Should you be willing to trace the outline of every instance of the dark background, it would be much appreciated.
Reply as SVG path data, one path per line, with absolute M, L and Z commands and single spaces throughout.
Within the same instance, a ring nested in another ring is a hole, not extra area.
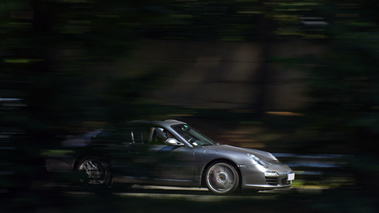
M 0 192 L 6 203 L 0 210 L 34 212 L 51 210 L 48 206 L 54 206 L 54 211 L 100 211 L 111 207 L 112 211 L 134 211 L 151 209 L 138 204 L 148 202 L 158 207 L 151 210 L 163 212 L 169 206 L 190 205 L 182 200 L 133 200 L 133 205 L 121 204 L 124 199 L 111 197 L 81 197 L 82 201 L 72 202 L 72 198 L 59 191 L 42 192 L 31 186 L 47 179 L 42 166 L 45 152 L 54 148 L 65 136 L 81 133 L 135 119 L 177 119 L 187 121 L 217 141 L 247 147 L 263 149 L 275 153 L 290 153 L 292 157 L 280 159 L 296 165 L 310 161 L 325 162 L 339 165 L 337 170 L 325 171 L 325 167 L 295 169 L 299 175 L 293 187 L 322 189 L 319 194 L 302 193 L 298 190 L 279 195 L 272 200 L 252 201 L 259 211 L 273 212 L 284 208 L 299 212 L 307 211 L 322 212 L 375 212 L 379 172 L 376 144 L 379 133 L 378 94 L 379 6 L 376 0 L 327 1 L 317 0 L 302 1 L 236 0 L 215 1 L 115 0 L 1 0 L 0 5 L 0 104 L 1 186 L 7 188 Z M 207 210 L 230 210 L 251 211 L 251 203 L 241 201 L 237 207 L 235 203 L 212 203 L 203 203 L 186 211 Z M 307 176 L 304 169 L 321 172 L 322 176 Z M 246 68 L 225 68 L 225 65 L 238 65 L 250 63 Z M 241 53 L 232 49 L 236 47 L 246 47 Z M 251 57 L 244 57 L 250 50 L 254 51 Z M 89 203 L 96 203 L 99 208 L 89 207 Z M 238 79 L 247 72 L 248 79 Z M 186 76 L 197 77 L 185 82 Z M 280 83 L 291 87 L 278 87 Z M 278 203 L 277 207 L 271 206 L 272 202 Z M 9 192 L 18 189 L 15 194 Z

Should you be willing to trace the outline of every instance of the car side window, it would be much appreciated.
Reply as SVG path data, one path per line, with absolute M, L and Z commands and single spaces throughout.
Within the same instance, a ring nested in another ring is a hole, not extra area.
M 148 130 L 142 126 L 135 126 L 137 127 L 133 127 L 131 131 L 131 135 L 134 143 L 146 143 L 148 132 Z
M 164 142 L 169 138 L 173 138 L 177 139 L 171 132 L 166 129 L 159 127 L 153 127 L 152 130 L 152 137 L 151 144 L 158 144 L 163 145 L 167 144 Z
M 153 127 L 152 134 L 152 138 L 150 144 L 157 144 L 159 145 L 164 144 L 165 140 L 164 136 L 163 135 L 163 131 L 162 127 L 160 130 L 158 127 Z
M 161 127 L 157 126 L 148 126 L 143 125 L 139 126 L 135 126 L 130 130 L 131 140 L 135 143 L 140 144 L 161 145 L 165 145 L 165 141 L 169 138 L 175 138 L 175 136 L 167 130 Z

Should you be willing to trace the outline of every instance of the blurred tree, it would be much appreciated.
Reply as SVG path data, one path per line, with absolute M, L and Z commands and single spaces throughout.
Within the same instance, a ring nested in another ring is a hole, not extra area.
M 378 39 L 379 10 L 377 1 L 373 0 L 359 1 L 355 0 L 345 1 L 314 1 L 305 2 L 295 1 L 290 1 L 275 3 L 273 15 L 280 26 L 275 29 L 276 35 L 283 39 L 305 39 L 324 47 L 326 51 L 319 55 L 307 56 L 289 61 L 297 66 L 307 65 L 301 68 L 309 74 L 309 94 L 313 101 L 306 110 L 311 119 L 308 127 L 322 135 L 338 135 L 338 139 L 334 141 L 328 140 L 328 144 L 318 144 L 327 147 L 339 147 L 341 152 L 354 150 L 358 153 L 369 153 L 373 154 L 375 145 L 374 141 L 378 140 L 379 132 L 377 127 L 379 117 L 378 110 L 378 74 L 376 70 L 378 59 Z
M 372 153 L 374 146 L 372 142 L 378 139 L 379 133 L 377 126 L 379 117 L 377 108 L 378 102 L 378 74 L 375 70 L 378 65 L 378 51 L 379 44 L 377 38 L 379 34 L 378 27 L 379 9 L 376 1 L 369 1 L 364 1 L 336 2 L 332 5 L 326 4 L 324 11 L 333 11 L 327 13 L 329 26 L 325 32 L 325 41 L 322 43 L 327 46 L 327 52 L 316 58 L 310 63 L 317 64 L 311 72 L 311 95 L 315 97 L 315 101 L 310 109 L 315 116 L 315 120 L 319 121 L 317 128 L 323 131 L 329 131 L 342 132 L 351 138 L 351 145 L 355 148 L 358 153 Z
M 27 107 L 22 108 L 25 128 L 56 134 L 54 130 L 65 131 L 69 125 L 73 130 L 86 121 L 111 121 L 116 122 L 137 118 L 147 117 L 155 110 L 148 106 L 155 101 L 150 99 L 147 94 L 165 81 L 161 67 L 147 72 L 125 70 L 138 74 L 129 76 L 115 72 L 113 65 L 116 59 L 127 56 L 129 51 L 143 39 L 219 40 L 224 41 L 257 41 L 261 43 L 264 59 L 262 65 L 253 81 L 258 82 L 260 92 L 253 108 L 259 113 L 263 113 L 267 99 L 266 85 L 271 76 L 269 66 L 275 43 L 304 39 L 326 47 L 328 50 L 325 54 L 291 60 L 291 63 L 312 65 L 304 68 L 310 77 L 310 94 L 314 99 L 307 113 L 313 115 L 311 128 L 321 132 L 338 132 L 342 134 L 357 137 L 349 144 L 353 146 L 362 137 L 377 138 L 377 75 L 375 71 L 377 64 L 377 28 L 378 22 L 377 3 L 373 0 L 360 1 L 356 0 L 342 1 L 313 0 L 303 1 L 290 0 L 286 1 L 260 0 L 230 0 L 222 1 L 206 0 L 202 1 L 136 0 L 127 1 L 121 0 L 4 0 L 0 5 L 1 24 L 4 30 L 0 32 L 2 38 L 0 42 L 1 69 L 1 97 L 21 97 Z M 366 152 L 371 150 L 370 144 L 366 144 Z
M 79 125 L 82 121 L 124 120 L 144 117 L 146 112 L 139 111 L 141 104 L 147 106 L 149 101 L 144 94 L 160 85 L 165 75 L 157 75 L 155 70 L 145 73 L 141 72 L 133 77 L 123 76 L 112 71 L 114 61 L 128 54 L 128 51 L 143 38 L 164 39 L 215 40 L 235 41 L 258 40 L 268 44 L 273 30 L 266 18 L 264 1 L 249 0 L 245 1 L 174 1 L 162 0 L 158 1 L 88 0 L 22 0 L 12 1 L 3 1 L 3 25 L 7 30 L 3 32 L 2 49 L 7 50 L 2 52 L 3 63 L 5 68 L 1 75 L 6 75 L 9 80 L 7 86 L 13 87 L 12 92 L 4 96 L 17 96 L 25 99 L 29 128 L 34 129 L 49 130 L 58 129 L 63 130 L 69 125 Z M 267 75 L 263 65 L 262 86 Z

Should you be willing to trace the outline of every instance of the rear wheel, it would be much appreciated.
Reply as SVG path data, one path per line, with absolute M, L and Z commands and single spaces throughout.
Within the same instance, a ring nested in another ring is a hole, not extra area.
M 109 164 L 104 160 L 100 158 L 96 157 L 87 157 L 82 160 L 78 163 L 77 170 L 82 173 L 80 180 L 81 183 L 92 185 L 103 185 L 107 186 L 110 184 L 111 180 L 111 173 L 109 168 Z
M 234 192 L 238 187 L 239 185 L 239 175 L 236 169 L 231 163 L 227 162 L 217 162 L 211 165 L 210 165 L 206 171 L 206 174 L 205 179 L 208 189 L 213 192 L 219 194 L 226 194 Z

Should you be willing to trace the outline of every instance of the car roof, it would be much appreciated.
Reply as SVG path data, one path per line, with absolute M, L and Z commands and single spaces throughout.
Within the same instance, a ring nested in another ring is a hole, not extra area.
M 130 121 L 127 123 L 133 125 L 138 124 L 144 125 L 145 123 L 146 125 L 150 124 L 162 126 L 170 126 L 178 124 L 187 124 L 184 122 L 172 119 L 168 119 L 170 120 L 150 120 L 152 121 L 144 120 L 138 120 Z

